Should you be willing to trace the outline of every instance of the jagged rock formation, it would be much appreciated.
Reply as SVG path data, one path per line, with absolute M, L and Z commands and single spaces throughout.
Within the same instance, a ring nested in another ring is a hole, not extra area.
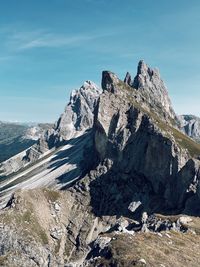
M 193 115 L 181 115 L 180 117 L 179 115 L 180 126 L 183 132 L 198 142 L 200 142 L 200 118 L 197 117 Z
M 93 123 L 93 119 L 94 115 L 93 114 L 101 91 L 94 83 L 90 81 L 86 81 L 82 87 L 78 90 L 73 91 L 71 94 L 69 103 L 65 109 L 65 112 L 62 114 L 55 127 L 55 131 L 58 136 L 62 139 L 67 140 L 74 136 L 77 131 L 84 131 L 92 127 Z
M 124 83 L 125 83 L 130 86 L 132 86 L 132 81 L 131 74 L 128 72 L 127 71 L 125 78 L 124 79 Z
M 145 109 L 151 110 L 159 116 L 160 116 L 174 126 L 178 128 L 178 119 L 175 113 L 168 95 L 167 89 L 163 81 L 160 76 L 159 69 L 152 69 L 142 60 L 138 63 L 137 74 L 132 81 L 131 75 L 128 71 L 126 75 L 124 81 L 125 84 L 133 88 L 138 90 L 138 93 L 134 94 L 135 98 L 139 100 L 140 104 L 145 105 Z
M 25 151 L 9 159 L 5 162 L 0 165 L 0 171 L 3 176 L 8 175 L 21 169 L 29 164 L 34 162 L 39 159 L 45 154 L 51 153 L 51 150 L 64 144 L 66 140 L 77 137 L 77 136 L 82 134 L 86 130 L 91 128 L 93 124 L 94 110 L 96 106 L 99 95 L 101 91 L 94 83 L 90 81 L 86 81 L 82 87 L 78 90 L 73 91 L 71 94 L 69 103 L 66 107 L 64 113 L 60 117 L 54 127 L 47 130 L 41 137 L 36 144 L 31 147 Z
M 35 157 L 36 162 L 29 165 L 18 174 L 12 175 L 0 184 L 1 195 L 0 199 L 5 202 L 9 195 L 14 194 L 0 215 L 2 226 L 0 248 L 3 266 L 13 266 L 13 262 L 17 262 L 17 266 L 42 266 L 46 267 L 61 266 L 160 266 L 171 266 L 174 261 L 176 266 L 199 266 L 199 258 L 190 252 L 194 260 L 190 261 L 183 257 L 175 255 L 166 243 L 169 238 L 173 242 L 179 242 L 188 238 L 190 245 L 195 246 L 194 240 L 198 238 L 199 221 L 194 218 L 178 216 L 159 217 L 153 213 L 200 215 L 199 167 L 200 145 L 184 134 L 179 129 L 179 122 L 174 112 L 166 89 L 157 70 L 150 69 L 144 62 L 140 60 L 137 74 L 133 81 L 128 73 L 123 83 L 114 73 L 105 70 L 102 75 L 102 92 L 92 82 L 87 82 L 80 90 L 73 93 L 64 113 L 53 128 L 30 150 L 24 156 L 27 160 Z M 167 255 L 160 263 L 159 251 L 152 259 L 151 246 L 155 248 L 157 243 L 169 250 L 174 258 L 172 262 Z M 44 189 L 35 189 L 28 192 L 22 190 L 43 187 L 63 190 L 61 192 Z M 147 238 L 151 239 L 151 245 L 141 244 L 141 239 L 148 243 Z M 130 248 L 136 243 L 140 247 L 139 252 L 134 246 L 134 251 Z M 37 153 L 44 156 L 38 160 Z M 43 154 L 50 149 L 52 154 Z M 17 189 L 23 189 L 19 192 L 13 193 Z M 161 240 L 163 234 L 166 238 Z
M 162 111 L 164 116 L 170 117 L 174 120 L 176 116 L 171 104 L 171 102 L 169 98 L 167 90 L 164 83 L 160 77 L 159 70 L 157 69 L 152 69 L 149 67 L 147 65 L 144 61 L 140 61 L 138 65 L 137 75 L 134 79 L 133 84 L 132 86 L 140 91 L 144 98 L 150 105 L 153 108 L 157 107 L 158 108 Z
M 140 201 L 143 209 L 152 212 L 175 210 L 182 212 L 186 208 L 189 213 L 189 208 L 186 203 L 187 198 L 198 191 L 199 164 L 198 160 L 191 159 L 192 156 L 199 156 L 200 150 L 198 145 L 181 133 L 171 124 L 165 122 L 166 117 L 158 116 L 157 112 L 150 111 L 145 109 L 149 99 L 145 100 L 143 107 L 140 103 L 140 87 L 136 91 L 130 87 L 119 82 L 116 78 L 109 87 L 115 88 L 115 93 L 109 90 L 104 92 L 100 97 L 98 106 L 98 110 L 95 119 L 95 147 L 100 160 L 100 164 L 105 170 L 105 174 L 101 175 L 96 174 L 101 177 L 93 181 L 93 185 L 100 183 L 101 186 L 92 191 L 95 208 L 99 213 L 99 206 L 103 211 L 103 215 L 114 214 L 126 213 L 123 215 L 129 215 L 128 206 L 133 201 Z M 157 88 L 159 93 L 163 88 L 163 83 L 157 81 Z M 145 67 L 140 71 L 144 77 L 146 70 L 150 71 L 143 62 Z M 109 211 L 107 211 L 107 206 L 109 201 L 111 201 L 109 207 Z M 138 98 L 139 100 L 135 99 L 135 94 L 139 94 Z M 198 192 L 195 196 L 198 204 Z M 143 96 L 143 86 L 141 89 Z M 158 110 L 155 105 L 154 110 Z M 141 68 L 141 62 L 138 67 Z M 167 104 L 166 109 L 170 107 Z M 111 79 L 106 78 L 110 82 Z

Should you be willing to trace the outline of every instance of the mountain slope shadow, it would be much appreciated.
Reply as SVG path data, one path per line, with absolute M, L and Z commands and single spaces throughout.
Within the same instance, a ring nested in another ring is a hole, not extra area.
M 160 187 L 158 193 L 155 192 L 151 183 L 144 175 L 135 172 L 127 173 L 120 173 L 115 167 L 97 177 L 90 182 L 90 205 L 92 206 L 92 210 L 95 215 L 100 217 L 105 216 L 116 216 L 118 217 L 123 216 L 136 219 L 140 218 L 142 212 L 146 211 L 148 214 L 157 213 L 165 215 L 169 215 L 184 214 L 194 216 L 200 216 L 200 208 L 199 206 L 200 200 L 198 196 L 195 192 L 189 192 L 185 189 L 177 189 L 181 185 L 176 184 L 172 184 L 173 177 L 170 178 L 171 193 L 167 196 L 171 196 L 171 200 L 166 197 L 166 193 L 167 187 Z M 188 168 L 184 166 L 177 174 L 177 178 L 181 179 L 181 175 Z
M 198 193 L 200 174 L 197 170 L 198 164 L 195 159 L 189 159 L 183 167 L 178 170 L 178 157 L 171 154 L 171 148 L 166 141 L 168 140 L 160 134 L 156 134 L 152 132 L 147 131 L 146 128 L 140 127 L 137 132 L 131 135 L 123 151 L 118 150 L 110 141 L 107 145 L 108 150 L 106 153 L 113 163 L 111 168 L 105 158 L 96 169 L 95 174 L 91 174 L 90 191 L 91 204 L 93 211 L 96 216 L 104 216 L 111 215 L 133 217 L 140 216 L 143 211 L 150 213 L 173 214 L 178 214 L 183 213 L 196 216 L 200 214 L 200 210 L 199 206 L 200 200 Z
M 86 174 L 93 164 L 92 153 L 91 153 L 93 145 L 93 134 L 92 130 L 88 130 L 82 135 L 69 140 L 64 144 L 68 146 L 65 150 L 61 150 L 56 153 L 56 155 L 50 162 L 48 169 L 50 169 L 50 173 L 55 171 L 60 168 L 64 168 L 64 172 L 56 178 L 58 184 L 65 184 L 63 189 L 65 189 L 74 181 L 82 178 Z

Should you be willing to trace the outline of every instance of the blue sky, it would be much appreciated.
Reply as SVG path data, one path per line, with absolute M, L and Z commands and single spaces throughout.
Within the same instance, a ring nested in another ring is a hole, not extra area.
M 37 121 L 46 122 L 55 121 L 64 108 L 69 98 L 70 91 L 81 86 L 85 80 L 92 80 L 100 85 L 102 70 L 106 69 L 114 71 L 122 79 L 128 70 L 135 76 L 138 61 L 143 58 L 150 66 L 158 67 L 167 86 L 175 109 L 177 113 L 192 113 L 200 116 L 200 108 L 199 104 L 200 94 L 200 0 L 190 0 L 163 0 L 155 1 L 145 0 L 141 1 L 129 0 L 28 0 L 1 0 L 0 6 L 0 120 L 21 121 Z

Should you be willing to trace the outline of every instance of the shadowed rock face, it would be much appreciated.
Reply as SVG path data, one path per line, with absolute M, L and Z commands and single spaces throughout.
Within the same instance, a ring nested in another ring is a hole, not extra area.
M 125 77 L 124 82 L 124 83 L 129 84 L 127 85 L 132 86 L 132 80 L 131 75 L 128 71 Z
M 110 92 L 113 93 L 116 91 L 115 88 L 115 83 L 116 85 L 119 81 L 118 77 L 113 73 L 109 71 L 103 71 L 102 74 L 102 81 L 101 83 L 102 89 Z

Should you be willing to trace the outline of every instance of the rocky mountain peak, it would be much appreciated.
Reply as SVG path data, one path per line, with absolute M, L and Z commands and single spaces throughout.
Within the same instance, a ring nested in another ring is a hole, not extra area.
M 158 108 L 164 112 L 166 117 L 168 117 L 175 118 L 176 116 L 171 103 L 166 86 L 160 76 L 159 70 L 150 68 L 143 60 L 140 60 L 138 64 L 137 70 L 137 74 L 134 79 L 132 86 L 136 89 L 140 91 L 144 98 L 152 107 L 153 108 L 157 107 Z
M 103 91 L 107 91 L 113 93 L 120 92 L 120 88 L 122 89 L 125 84 L 133 88 L 132 94 L 134 94 L 137 99 L 140 99 L 140 104 L 145 105 L 149 108 L 154 110 L 168 121 L 171 119 L 177 119 L 171 103 L 166 86 L 160 76 L 159 70 L 150 68 L 143 60 L 140 60 L 138 64 L 137 70 L 137 74 L 132 81 L 131 75 L 128 71 L 125 77 L 124 84 L 117 76 L 117 75 L 112 72 L 108 71 L 103 71 L 102 74 L 102 83 L 101 83 Z
M 133 87 L 136 89 L 152 89 L 152 92 L 156 93 L 155 89 L 156 90 L 160 91 L 162 87 L 162 92 L 167 92 L 167 90 L 160 76 L 159 70 L 150 68 L 143 60 L 140 60 L 138 64 L 137 70 L 137 74 L 134 79 L 133 83 Z
M 84 83 L 79 89 L 73 90 L 70 96 L 70 101 L 68 105 L 76 106 L 77 105 L 77 101 L 81 101 L 79 102 L 85 101 L 92 111 L 94 108 L 94 106 L 96 102 L 96 100 L 101 92 L 101 89 L 93 82 L 89 80 L 88 80 L 84 82 Z M 79 104 L 81 104 L 80 102 Z
M 124 83 L 129 84 L 127 85 L 132 86 L 132 81 L 131 74 L 128 72 L 127 71 L 124 81 Z
M 112 93 L 115 93 L 116 92 L 116 88 L 115 85 L 119 83 L 119 79 L 116 74 L 112 73 L 114 72 L 107 71 L 103 71 L 102 74 L 102 81 L 101 83 L 102 89 Z
M 94 109 L 97 103 L 97 100 L 101 92 L 101 90 L 96 84 L 91 81 L 86 81 L 80 88 L 80 89 L 72 91 L 69 104 L 66 107 L 64 112 L 58 121 L 55 129 L 63 139 L 67 140 L 71 136 L 77 131 L 82 131 L 92 127 L 93 121 L 93 115 Z
M 148 77 L 146 78 L 151 79 L 152 76 L 155 75 L 159 77 L 160 78 L 159 70 L 157 69 L 152 69 L 143 61 L 145 60 L 140 60 L 138 64 L 137 71 L 137 75 L 142 75 L 144 77 Z

